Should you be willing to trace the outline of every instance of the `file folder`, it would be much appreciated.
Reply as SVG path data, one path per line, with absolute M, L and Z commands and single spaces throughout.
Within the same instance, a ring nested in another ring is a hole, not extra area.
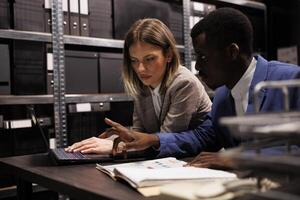
M 0 95 L 5 95 L 10 94 L 10 73 L 10 63 L 9 48 L 8 44 L 0 44 L 0 59 L 1 63 L 0 68 L 1 73 L 0 74 Z
M 44 22 L 45 32 L 51 33 L 52 31 L 52 17 L 51 13 L 52 5 L 52 1 L 50 0 L 45 0 L 44 3 Z
M 80 31 L 79 16 L 79 1 L 77 0 L 70 0 L 69 3 L 70 13 L 69 11 L 70 17 L 70 34 L 73 35 L 79 36 L 80 35 Z
M 13 50 L 13 58 L 12 71 L 13 75 L 12 84 L 12 94 L 21 95 L 25 95 L 46 94 L 46 77 L 45 58 L 45 48 L 44 43 L 39 42 L 25 41 L 14 41 Z
M 113 27 L 112 29 L 113 24 L 112 17 L 112 2 L 109 0 L 89 0 L 89 14 L 90 36 L 94 37 L 105 38 L 112 38 L 112 33 Z
M 43 5 L 44 1 L 42 0 L 29 0 L 31 1 L 25 0 L 15 0 L 14 7 L 14 28 L 18 30 L 31 31 L 44 32 L 44 12 Z
M 71 94 L 95 94 L 99 92 L 98 85 L 98 54 L 95 52 L 73 51 L 65 51 L 65 75 L 66 93 Z
M 10 27 L 10 17 L 9 4 L 8 0 L 3 0 L 1 1 L 0 2 L 0 28 L 5 29 L 11 28 Z
M 100 67 L 99 71 L 100 75 L 100 92 L 103 93 L 125 93 L 122 78 L 122 72 L 123 58 L 122 54 L 112 53 L 100 53 L 99 58 Z
M 83 36 L 89 36 L 89 26 L 88 13 L 89 15 L 88 6 L 88 0 L 79 0 L 80 2 L 79 6 L 80 10 L 80 16 L 79 14 L 80 20 L 80 35 Z
M 52 31 L 52 0 L 44 0 L 44 28 L 45 32 L 47 32 L 51 33 Z M 69 5 L 68 0 L 64 0 L 62 1 L 63 13 L 63 22 L 64 34 L 68 34 L 70 33 L 69 20 Z
M 63 23 L 64 29 L 64 34 L 68 34 L 66 35 L 70 34 L 70 23 L 69 8 L 69 1 L 67 0 L 62 0 L 63 14 L 64 19 Z

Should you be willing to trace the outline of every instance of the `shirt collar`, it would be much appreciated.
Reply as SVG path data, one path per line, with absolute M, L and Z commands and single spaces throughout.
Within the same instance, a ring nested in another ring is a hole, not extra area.
M 150 87 L 150 90 L 153 95 L 155 95 L 159 96 L 160 94 L 159 90 L 160 92 L 161 82 L 158 86 L 153 89 Z
M 236 99 L 242 99 L 243 96 L 248 93 L 249 88 L 253 77 L 256 66 L 257 60 L 253 57 L 251 62 L 246 71 L 243 75 L 241 79 L 237 82 L 235 86 L 232 88 L 231 93 L 235 100 Z

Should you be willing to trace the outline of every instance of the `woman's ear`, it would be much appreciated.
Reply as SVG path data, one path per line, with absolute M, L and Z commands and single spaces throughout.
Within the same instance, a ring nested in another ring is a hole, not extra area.
M 236 60 L 239 54 L 240 54 L 240 50 L 238 45 L 235 43 L 231 43 L 227 48 L 227 52 L 229 56 L 231 59 L 232 60 Z

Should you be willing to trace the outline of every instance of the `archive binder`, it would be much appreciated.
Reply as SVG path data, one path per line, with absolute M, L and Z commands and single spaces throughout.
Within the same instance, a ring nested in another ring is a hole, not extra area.
M 70 28 L 70 34 L 73 35 L 79 36 L 80 34 L 79 16 L 79 4 L 78 0 L 70 0 L 69 3 L 69 13 L 70 17 L 69 20 L 70 20 L 69 24 Z
M 88 16 L 89 12 L 88 7 L 88 0 L 79 0 L 80 4 L 79 2 L 80 13 L 79 18 L 80 16 L 79 22 L 80 20 L 80 35 L 83 36 L 89 36 L 89 21 Z
M 25 41 L 14 41 L 13 49 L 13 53 L 12 76 L 13 77 L 12 82 L 12 93 L 18 95 L 25 95 L 46 94 L 46 79 L 45 58 L 44 60 L 45 54 L 45 48 L 44 43 L 39 42 Z
M 44 12 L 43 5 L 44 1 L 42 0 L 29 0 L 31 1 L 25 0 L 15 0 L 14 5 L 14 26 L 16 27 L 12 27 L 18 30 L 31 31 L 43 32 L 44 30 Z
M 113 24 L 112 17 L 112 2 L 108 0 L 89 0 L 89 15 L 90 35 L 91 37 L 108 38 L 112 38 L 112 29 L 113 31 L 112 24 Z
M 99 56 L 99 61 L 100 67 L 99 65 L 100 81 L 100 92 L 103 93 L 125 93 L 124 89 L 122 77 L 122 71 L 123 59 L 122 54 L 112 53 L 100 53 Z
M 45 32 L 52 32 L 52 0 L 44 0 L 44 28 Z M 63 18 L 64 34 L 70 34 L 69 19 L 69 5 L 68 0 L 64 0 L 62 1 L 63 11 Z
M 9 52 L 9 48 L 8 44 L 0 44 L 0 58 L 1 62 L 0 69 L 1 73 L 0 74 L 0 95 L 9 94 L 10 94 L 10 89 L 11 84 L 10 79 L 10 61 Z
M 52 7 L 51 2 L 50 0 L 45 0 L 44 5 L 44 26 L 45 32 L 49 32 L 48 33 L 52 32 L 52 18 L 51 11 Z
M 3 0 L 1 1 L 0 2 L 0 28 L 6 29 L 10 28 L 10 8 L 9 4 L 10 5 L 8 0 Z
M 69 13 L 69 4 L 68 0 L 63 0 L 62 2 L 63 6 L 62 4 L 63 10 L 63 15 L 64 19 L 63 23 L 64 27 L 64 34 L 70 34 L 70 20 L 69 16 L 70 18 Z

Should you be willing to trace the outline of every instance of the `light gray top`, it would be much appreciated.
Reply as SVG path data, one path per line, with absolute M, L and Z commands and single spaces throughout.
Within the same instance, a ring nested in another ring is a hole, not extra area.
M 178 132 L 187 130 L 196 126 L 201 123 L 205 114 L 209 112 L 211 108 L 211 102 L 203 86 L 199 80 L 194 74 L 184 67 L 180 66 L 171 84 L 163 95 L 162 93 L 162 106 L 159 118 L 157 116 L 154 109 L 150 88 L 145 91 L 145 95 L 140 95 L 136 97 L 134 102 L 133 125 L 133 129 L 139 131 L 148 133 L 165 132 Z

